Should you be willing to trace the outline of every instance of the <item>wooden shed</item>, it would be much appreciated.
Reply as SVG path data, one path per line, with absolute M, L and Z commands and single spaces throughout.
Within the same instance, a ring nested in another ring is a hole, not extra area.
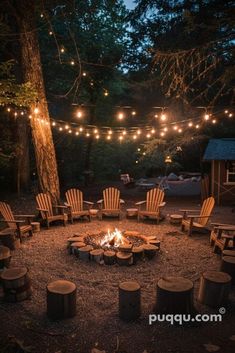
M 222 139 L 211 139 L 208 144 L 204 154 L 203 160 L 211 163 L 211 180 L 210 185 L 211 191 L 211 195 L 215 197 L 217 204 L 235 204 L 235 138 L 226 138 Z

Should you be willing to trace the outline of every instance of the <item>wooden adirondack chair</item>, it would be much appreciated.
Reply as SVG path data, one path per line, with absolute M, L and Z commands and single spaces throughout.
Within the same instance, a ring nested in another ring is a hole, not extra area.
M 165 197 L 164 191 L 158 188 L 154 188 L 150 190 L 149 190 L 146 195 L 146 200 L 138 202 L 135 204 L 138 208 L 138 221 L 142 218 L 149 218 L 156 219 L 158 224 L 160 220 L 164 218 L 161 212 L 162 207 L 166 206 L 164 201 L 163 203 L 164 195 Z M 144 210 L 143 211 L 142 206 L 146 206 Z
M 15 231 L 16 233 L 19 237 L 21 242 L 22 242 L 22 236 L 26 233 L 28 233 L 31 237 L 33 234 L 31 223 L 31 219 L 35 217 L 35 215 L 14 215 L 9 204 L 2 202 L 0 202 L 0 212 L 5 220 L 0 220 L 1 222 L 5 222 L 11 230 Z M 22 218 L 24 218 L 24 220 L 16 220 L 15 217 Z
M 52 203 L 50 195 L 45 193 L 39 193 L 36 197 L 36 201 L 38 206 L 37 210 L 40 211 L 41 216 L 42 218 L 46 223 L 48 229 L 51 222 L 61 220 L 65 227 L 67 218 L 65 212 L 64 212 L 67 208 L 66 206 L 56 205 L 52 205 Z
M 120 200 L 120 191 L 115 188 L 111 187 L 104 190 L 103 191 L 103 199 L 98 201 L 97 204 L 99 205 L 100 211 L 100 219 L 102 220 L 103 213 L 104 215 L 119 216 L 119 219 L 121 219 L 121 205 L 125 203 L 121 198 Z
M 73 223 L 73 219 L 76 217 L 80 218 L 81 217 L 86 216 L 90 219 L 88 220 L 91 221 L 91 215 L 89 209 L 93 206 L 93 202 L 84 201 L 83 198 L 83 193 L 79 190 L 74 188 L 74 189 L 67 190 L 65 194 L 67 202 L 64 204 L 68 207 L 69 213 L 69 217 L 72 223 Z M 88 208 L 87 210 L 84 206 L 85 206 L 89 207 Z
M 227 249 L 229 245 L 230 241 L 232 244 L 234 248 L 235 246 L 235 225 L 228 224 L 214 223 L 213 224 L 213 229 L 211 230 L 210 239 L 210 245 L 213 246 L 213 251 L 217 253 L 219 249 L 222 253 L 222 251 Z
M 194 214 L 199 211 L 183 209 L 179 211 L 184 212 L 183 216 L 182 225 L 181 227 L 183 232 L 187 227 L 188 231 L 188 235 L 191 236 L 193 231 L 203 232 L 207 229 L 207 225 L 213 209 L 215 202 L 214 198 L 212 197 L 208 197 L 210 198 L 205 199 L 203 203 L 201 208 L 200 213 Z M 190 215 L 189 215 L 188 212 L 193 212 L 195 213 Z

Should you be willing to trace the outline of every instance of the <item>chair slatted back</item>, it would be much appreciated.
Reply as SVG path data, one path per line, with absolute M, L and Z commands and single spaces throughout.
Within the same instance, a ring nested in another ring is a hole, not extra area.
M 39 193 L 36 197 L 37 205 L 38 203 L 38 208 L 48 210 L 48 217 L 53 216 L 53 211 L 51 199 L 50 195 L 45 193 Z M 46 219 L 46 213 L 42 211 L 41 212 L 42 218 L 45 219 Z
M 104 208 L 106 209 L 115 210 L 120 209 L 120 192 L 118 189 L 110 187 L 111 188 L 106 188 L 103 192 Z
M 83 193 L 78 189 L 72 188 L 74 189 L 71 189 L 67 190 L 65 194 L 67 202 L 71 207 L 72 212 L 76 212 L 83 211 Z
M 206 216 L 206 215 L 210 216 L 214 206 L 215 202 L 214 198 L 212 197 L 208 197 L 210 198 L 205 199 L 202 205 L 201 211 L 200 212 L 200 216 Z M 209 217 L 205 217 L 205 218 L 198 219 L 198 223 L 199 223 L 203 226 L 204 226 L 208 223 Z
M 147 193 L 146 211 L 153 212 L 157 212 L 160 204 L 163 202 L 164 196 L 164 191 L 158 188 L 154 188 L 150 190 Z
M 14 221 L 15 219 L 10 206 L 9 204 L 2 202 L 0 202 L 0 211 L 2 215 L 5 220 Z M 7 222 L 9 228 L 16 229 L 17 227 L 15 223 L 9 223 Z

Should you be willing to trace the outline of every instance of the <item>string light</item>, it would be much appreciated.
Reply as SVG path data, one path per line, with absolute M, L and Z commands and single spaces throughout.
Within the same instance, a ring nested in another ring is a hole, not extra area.
M 234 115 L 231 113 L 227 116 L 232 117 Z
M 192 127 L 194 125 L 192 124 L 194 123 L 190 122 L 188 124 L 189 127 Z
M 216 124 L 216 119 L 213 119 L 212 122 L 214 124 Z
M 98 132 L 98 130 L 96 129 L 94 129 L 94 134 L 97 134 Z
M 98 134 L 94 137 L 97 139 L 101 138 L 100 137 Z
M 160 135 L 161 137 L 165 136 L 165 132 L 161 132 Z
M 136 114 L 136 111 L 132 111 L 131 114 L 133 116 L 137 115 Z
M 136 150 L 139 152 L 142 150 L 139 148 Z
M 121 111 L 119 114 L 118 112 L 118 118 L 119 120 L 123 120 L 124 119 L 124 115 Z
M 166 127 L 165 126 L 163 130 L 166 132 L 168 131 L 168 128 Z
M 198 128 L 200 127 L 198 123 L 195 127 L 197 128 L 195 129 L 200 129 Z
M 228 114 L 228 110 L 225 110 L 224 113 L 227 114 Z
M 145 136 L 148 138 L 152 137 L 151 136 L 151 134 L 149 133 Z
M 61 53 L 64 53 L 65 51 L 66 50 L 62 47 L 60 50 Z
M 63 128 L 61 127 L 60 126 L 59 131 L 63 131 Z
M 23 110 L 20 114 L 21 114 L 22 117 L 24 114 Z
M 57 125 L 56 124 L 53 120 L 52 125 L 53 126 Z
M 79 131 L 82 132 L 83 130 L 82 126 L 81 128 L 80 126 Z
M 110 135 L 113 133 L 112 130 L 109 130 L 108 133 Z
M 121 133 L 124 135 L 128 134 L 127 133 L 125 130 Z
M 82 118 L 82 113 L 79 109 L 76 114 L 77 119 L 78 118 Z
M 138 136 L 139 135 L 141 134 L 141 130 L 139 128 L 137 131 Z
M 79 134 L 79 132 L 77 130 L 75 134 L 77 137 Z
M 84 72 L 83 71 L 82 76 L 86 77 L 88 75 L 86 74 L 88 73 Z
M 119 136 L 119 140 L 122 141 L 123 140 L 123 136 Z
M 104 92 L 104 96 L 108 96 L 109 94 L 109 93 L 106 89 Z
M 34 110 L 34 114 L 38 114 L 39 112 L 39 108 L 37 106 Z
M 111 140 L 111 136 L 109 135 L 105 138 L 107 138 L 107 140 Z
M 133 135 L 133 139 L 136 140 L 137 139 L 137 135 Z
M 14 112 L 14 116 L 17 117 L 18 115 L 18 113 L 16 112 Z
M 32 115 L 29 115 L 29 119 L 32 119 Z
M 173 126 L 174 131 L 175 130 L 179 129 L 178 128 L 177 125 Z
M 162 122 L 163 121 L 166 121 L 167 117 L 165 113 L 162 113 L 160 118 Z
M 65 125 L 65 129 L 68 130 L 69 128 L 69 126 L 67 125 Z
M 178 129 L 178 133 L 182 133 L 182 129 L 180 129 L 182 128 Z
M 75 65 L 75 61 L 73 60 L 72 59 L 70 63 L 72 66 Z
M 90 137 L 90 133 L 86 133 L 86 137 Z
M 70 135 L 72 132 L 71 128 L 68 132 Z
M 207 112 L 204 116 L 204 118 L 207 122 L 210 118 L 209 113 L 208 115 Z
M 154 117 L 157 118 L 158 118 L 158 114 L 155 114 Z
M 155 129 L 153 128 L 151 131 L 152 135 L 153 134 L 155 133 Z
M 11 110 L 11 108 L 7 108 L 7 112 L 10 112 Z
M 51 31 L 50 30 L 49 35 L 53 35 L 53 32 Z

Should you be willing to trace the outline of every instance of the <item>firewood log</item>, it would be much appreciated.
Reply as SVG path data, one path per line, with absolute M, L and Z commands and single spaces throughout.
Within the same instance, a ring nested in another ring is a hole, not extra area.
M 144 253 L 144 249 L 143 246 L 134 246 L 132 249 L 133 258 L 133 262 L 134 264 L 143 258 Z
M 159 252 L 159 248 L 157 246 L 150 244 L 143 244 L 144 254 L 147 258 L 152 259 L 156 254 L 158 250 Z
M 93 249 L 94 248 L 90 245 L 87 245 L 78 249 L 78 256 L 81 260 L 88 261 L 90 260 L 90 253 Z

